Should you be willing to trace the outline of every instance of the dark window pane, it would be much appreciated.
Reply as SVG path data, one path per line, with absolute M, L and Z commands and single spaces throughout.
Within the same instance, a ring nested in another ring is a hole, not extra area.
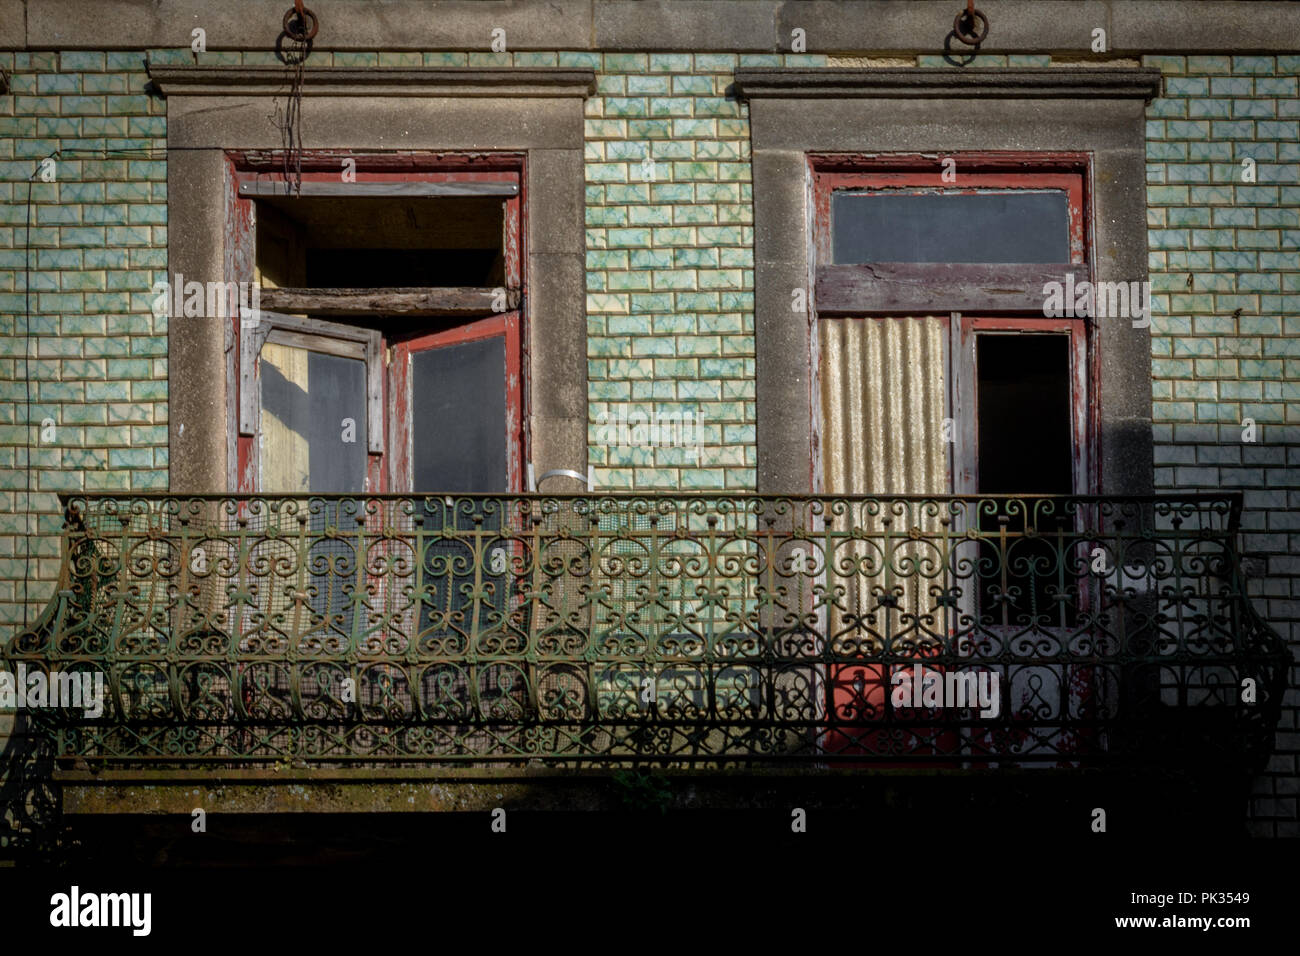
M 1072 482 L 1068 336 L 1064 335 L 977 335 L 978 489 L 981 494 L 1011 493 L 1071 494 Z
M 264 196 L 257 200 L 257 264 L 276 284 L 287 286 L 374 288 L 430 286 L 469 286 L 492 287 L 505 284 L 503 245 L 506 205 L 501 197 L 459 196 L 454 197 L 360 196 Z
M 411 361 L 413 485 L 416 493 L 436 492 L 499 493 L 507 490 L 507 478 L 504 338 L 497 337 L 413 353 Z
M 1065 192 L 1014 190 L 994 193 L 962 194 L 871 194 L 835 192 L 832 199 L 833 262 L 839 264 L 886 262 L 1034 263 L 1065 263 L 1070 261 L 1067 198 Z
M 261 466 L 263 491 L 270 493 L 359 493 L 364 492 L 368 449 L 365 363 L 360 360 L 268 343 L 259 362 L 262 403 Z
M 1072 451 L 1068 336 L 1067 335 L 978 335 L 977 340 L 977 421 L 978 491 L 983 494 L 1070 494 L 1072 490 Z M 1061 598 L 1069 594 L 1072 578 L 1065 562 L 1069 552 L 1053 536 L 1058 532 L 1073 533 L 1068 520 L 1038 521 L 1034 535 L 1027 535 L 1024 510 L 1012 502 L 993 510 L 981 508 L 980 529 L 989 535 L 982 547 L 981 611 L 988 623 L 1022 626 L 1033 623 L 1069 626 L 1077 608 Z

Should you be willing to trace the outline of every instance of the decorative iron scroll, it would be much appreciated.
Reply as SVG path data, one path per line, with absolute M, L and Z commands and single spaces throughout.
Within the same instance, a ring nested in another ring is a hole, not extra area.
M 49 710 L 55 753 L 104 765 L 214 767 L 292 761 L 318 766 L 443 762 L 470 765 L 628 763 L 693 766 L 808 760 L 828 765 L 1067 766 L 1120 761 L 1259 761 L 1270 749 L 1285 681 L 1286 648 L 1246 598 L 1235 543 L 1239 495 L 1177 497 L 783 497 L 710 495 L 185 497 L 147 495 L 68 498 L 63 570 L 57 596 L 39 623 L 4 648 L 7 669 L 100 675 L 106 700 L 100 717 L 85 708 Z

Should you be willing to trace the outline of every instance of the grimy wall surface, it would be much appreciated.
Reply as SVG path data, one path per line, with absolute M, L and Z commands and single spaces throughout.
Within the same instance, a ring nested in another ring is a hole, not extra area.
M 557 0 L 545 2 L 315 1 L 322 24 L 310 66 L 571 66 L 596 70 L 598 90 L 587 102 L 585 126 L 586 302 L 590 456 L 601 488 L 753 490 L 756 482 L 753 206 L 748 107 L 730 90 L 735 70 L 752 66 L 938 67 L 959 1 L 839 2 Z M 149 92 L 145 61 L 155 64 L 270 64 L 287 0 L 227 4 L 182 0 L 0 0 L 0 61 L 9 90 L 0 96 L 0 627 L 5 637 L 48 602 L 58 564 L 57 494 L 168 488 L 168 329 L 150 310 L 150 287 L 167 272 L 167 134 L 164 101 Z M 1149 265 L 1155 299 L 1150 344 L 1157 490 L 1245 489 L 1245 534 L 1259 609 L 1295 646 L 1300 639 L 1300 264 L 1300 2 L 985 0 L 991 35 L 970 66 L 1007 68 L 1095 65 L 1159 67 L 1165 90 L 1147 109 Z M 1258 781 L 1251 811 L 1256 833 L 1297 836 L 1299 732 L 1292 690 L 1268 773 Z M 701 415 L 704 447 L 619 449 L 599 440 L 599 422 L 620 407 Z M 304 146 L 314 145 L 310 98 L 303 111 Z M 1257 441 L 1242 442 L 1242 421 L 1257 422 Z M 507 52 L 491 53 L 494 29 L 504 30 Z M 206 53 L 191 52 L 195 28 L 204 30 Z

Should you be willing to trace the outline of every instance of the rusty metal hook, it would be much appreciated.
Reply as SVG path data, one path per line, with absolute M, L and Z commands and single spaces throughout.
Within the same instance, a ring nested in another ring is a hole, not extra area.
M 989 31 L 989 21 L 987 16 L 981 11 L 974 7 L 974 0 L 967 0 L 966 9 L 958 13 L 954 21 L 953 34 L 960 42 L 970 46 L 979 46 L 987 36 Z
M 294 7 L 286 11 L 283 20 L 283 31 L 291 39 L 300 42 L 306 42 L 312 40 L 318 32 L 319 24 L 318 18 L 311 9 L 305 7 L 302 0 L 294 0 Z

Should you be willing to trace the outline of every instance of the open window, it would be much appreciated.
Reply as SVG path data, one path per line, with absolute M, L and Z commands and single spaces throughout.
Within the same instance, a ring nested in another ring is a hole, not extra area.
M 263 312 L 243 326 L 241 345 L 241 433 L 256 437 L 257 489 L 270 494 L 365 493 L 369 456 L 383 453 L 383 345 L 379 330 Z
M 1087 415 L 1091 368 L 1086 320 L 1081 316 L 1046 316 L 1044 286 L 1053 281 L 1068 289 L 1087 279 L 1085 169 L 1080 158 L 959 156 L 941 165 L 935 159 L 857 164 L 829 158 L 814 161 L 817 261 L 812 363 L 818 377 L 814 474 L 826 493 L 991 494 L 1088 493 L 1093 441 Z M 1054 451 L 1050 467 L 1042 452 L 1046 446 Z
M 521 490 L 520 463 L 525 453 L 521 157 L 333 157 L 316 153 L 307 159 L 300 187 L 289 187 L 273 154 L 233 157 L 234 201 L 248 232 L 236 235 L 231 247 L 259 295 L 238 323 L 238 490 L 293 499 L 311 542 L 304 566 L 305 598 L 284 588 L 253 596 L 271 621 L 306 611 L 320 640 L 345 641 L 383 619 L 398 633 L 454 643 L 463 638 L 464 622 L 475 618 L 482 633 L 515 633 L 522 601 L 506 562 L 513 552 L 502 501 L 488 497 L 453 501 L 451 495 L 501 495 Z M 372 523 L 419 537 L 413 561 L 404 542 L 383 542 L 362 555 L 348 532 Z M 270 537 L 255 544 L 260 559 L 294 561 L 293 543 Z M 359 498 L 386 493 L 413 496 L 376 506 Z M 393 574 L 377 574 L 371 562 L 392 561 Z M 311 495 L 352 496 L 304 501 Z
M 1065 287 L 1087 279 L 1085 166 L 1080 158 L 957 156 L 948 163 L 916 157 L 894 165 L 829 158 L 814 161 L 816 283 L 811 335 L 815 409 L 814 478 L 828 494 L 1007 496 L 918 512 L 919 540 L 891 543 L 888 562 L 876 563 L 865 546 L 856 554 L 863 567 L 882 567 L 879 574 L 847 580 L 845 595 L 826 610 L 832 634 L 870 620 L 898 646 L 923 656 L 960 653 L 991 656 L 1030 635 L 1064 637 L 1088 599 L 1076 573 L 1078 509 L 1032 510 L 1027 498 L 1090 493 L 1090 330 L 1084 317 L 1046 314 L 1044 289 L 1053 281 Z M 1002 675 L 1016 704 L 1039 693 L 1054 709 L 1076 705 L 1072 682 L 1082 678 L 1063 669 L 1019 667 Z M 851 664 L 830 675 L 837 703 L 849 707 L 857 698 L 845 680 L 863 669 Z M 935 566 L 933 543 L 954 531 L 943 568 Z M 911 578 L 890 571 L 909 565 L 930 570 Z M 873 531 L 884 535 L 889 514 Z M 960 666 L 951 655 L 942 666 Z
M 970 381 L 966 396 L 970 409 L 967 436 L 973 435 L 974 494 L 1018 496 L 996 508 L 981 508 L 978 529 L 987 535 L 984 556 L 990 569 L 981 576 L 977 605 L 983 618 L 995 627 L 1014 628 L 1035 625 L 1066 627 L 1077 621 L 1081 597 L 1051 535 L 1054 531 L 1073 535 L 1078 512 L 1028 516 L 1019 502 L 1028 495 L 1071 495 L 1087 491 L 1076 487 L 1076 459 L 1081 448 L 1074 406 L 1075 370 L 1085 364 L 1083 336 L 1073 325 L 987 319 L 964 322 L 961 381 Z M 1002 530 L 1015 542 L 1007 548 L 993 545 Z M 1028 525 L 1034 526 L 1035 536 L 1024 536 Z M 1057 600 L 1074 592 L 1075 601 Z
M 242 318 L 239 329 L 239 490 L 272 494 L 321 493 L 503 493 L 520 490 L 525 437 L 521 338 L 523 313 L 521 161 L 516 157 L 447 159 L 421 167 L 410 157 L 350 158 L 356 173 L 343 182 L 341 159 L 314 156 L 313 164 L 330 170 L 304 170 L 301 189 L 288 187 L 270 156 L 248 155 L 235 158 L 237 192 L 251 230 L 248 270 L 260 293 L 260 307 Z

